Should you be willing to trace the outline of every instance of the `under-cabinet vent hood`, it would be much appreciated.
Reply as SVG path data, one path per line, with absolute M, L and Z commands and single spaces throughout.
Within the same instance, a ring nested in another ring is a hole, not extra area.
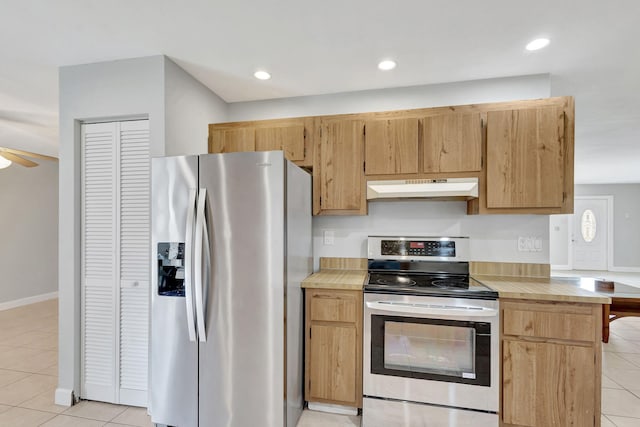
M 450 178 L 446 179 L 424 179 L 402 180 L 367 181 L 367 200 L 373 200 L 396 199 L 430 199 L 434 198 L 446 200 L 469 200 L 478 197 L 478 178 Z

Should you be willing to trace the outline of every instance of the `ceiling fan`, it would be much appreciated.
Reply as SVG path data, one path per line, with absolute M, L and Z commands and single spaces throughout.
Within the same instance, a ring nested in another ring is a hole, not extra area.
M 27 151 L 13 149 L 2 147 L 0 147 L 0 169 L 6 168 L 13 163 L 15 163 L 25 167 L 34 167 L 39 165 L 35 162 L 24 157 L 55 161 L 59 160 L 56 157 L 48 156 Z

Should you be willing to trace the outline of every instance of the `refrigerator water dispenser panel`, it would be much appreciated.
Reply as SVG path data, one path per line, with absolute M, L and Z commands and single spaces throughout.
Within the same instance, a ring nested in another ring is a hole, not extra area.
M 157 250 L 158 262 L 158 295 L 163 296 L 185 297 L 184 278 L 184 248 L 185 244 L 182 242 L 159 242 Z

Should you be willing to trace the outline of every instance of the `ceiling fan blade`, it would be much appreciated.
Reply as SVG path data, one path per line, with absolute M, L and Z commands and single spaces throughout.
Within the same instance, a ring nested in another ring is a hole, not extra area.
M 0 151 L 7 152 L 14 154 L 19 155 L 36 158 L 53 161 L 58 161 L 58 158 L 50 156 L 35 153 L 26 151 L 7 148 L 2 147 L 4 148 L 0 148 Z
M 33 167 L 38 166 L 38 164 L 32 161 L 28 160 L 6 151 L 0 151 L 0 156 L 1 156 L 11 161 L 26 167 Z

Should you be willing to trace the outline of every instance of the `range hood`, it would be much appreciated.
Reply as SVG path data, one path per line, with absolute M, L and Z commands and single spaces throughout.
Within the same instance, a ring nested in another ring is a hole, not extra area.
M 370 181 L 367 182 L 367 200 L 375 200 L 420 199 L 462 200 L 470 200 L 478 197 L 478 178 L 449 178 L 447 179 L 425 179 Z

